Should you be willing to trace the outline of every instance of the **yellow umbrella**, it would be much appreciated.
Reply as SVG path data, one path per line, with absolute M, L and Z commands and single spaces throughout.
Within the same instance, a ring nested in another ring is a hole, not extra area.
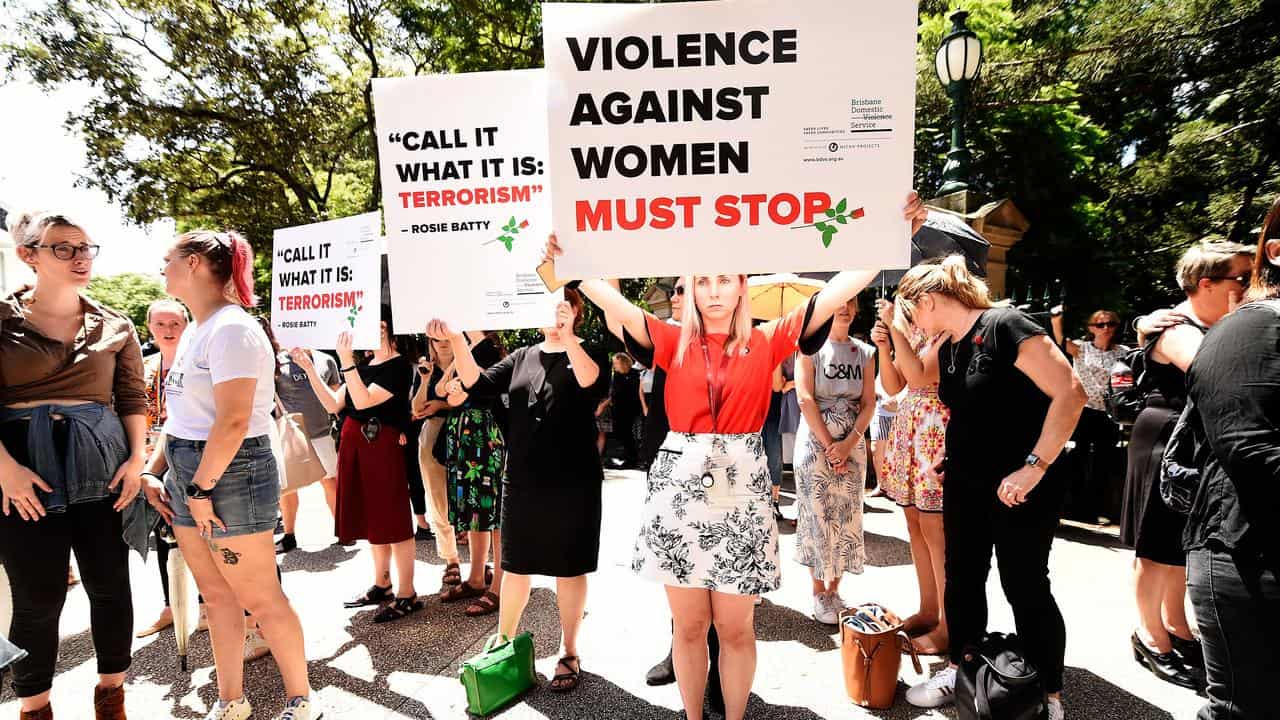
M 769 321 L 779 318 L 805 303 L 827 284 L 821 280 L 801 277 L 792 273 L 767 274 L 748 278 L 748 292 L 753 319 Z

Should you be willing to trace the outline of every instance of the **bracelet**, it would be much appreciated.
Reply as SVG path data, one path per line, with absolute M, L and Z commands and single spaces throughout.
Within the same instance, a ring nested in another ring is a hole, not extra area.
M 356 365 L 352 365 L 347 367 L 340 370 L 341 373 L 344 373 L 358 369 Z
M 149 471 L 144 471 L 139 473 L 139 477 L 149 477 L 154 479 L 158 482 L 163 483 L 163 478 L 157 474 Z

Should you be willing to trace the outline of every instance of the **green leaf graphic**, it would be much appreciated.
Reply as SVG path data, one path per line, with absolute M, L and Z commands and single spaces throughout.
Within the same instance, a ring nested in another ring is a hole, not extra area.
M 842 214 L 846 212 L 847 206 L 847 198 L 842 198 L 837 205 L 834 212 Z
M 837 216 L 836 219 L 839 224 L 847 224 L 847 216 L 842 214 Z
M 503 244 L 508 251 L 511 252 L 513 246 L 514 238 L 509 235 L 502 235 L 499 239 Z
M 837 215 L 837 210 L 829 208 L 825 210 L 826 217 L 833 218 Z
M 822 232 L 826 232 L 830 227 L 826 222 L 819 222 L 814 224 L 815 228 Z
M 832 241 L 832 238 L 837 229 L 833 228 L 830 228 L 822 233 L 822 240 L 824 247 L 829 247 Z

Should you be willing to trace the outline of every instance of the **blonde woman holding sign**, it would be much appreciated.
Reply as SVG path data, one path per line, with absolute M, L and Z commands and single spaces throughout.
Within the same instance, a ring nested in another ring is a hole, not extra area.
M 674 620 L 673 662 L 688 719 L 702 719 L 707 672 L 707 631 L 714 624 L 721 642 L 720 671 L 727 720 L 740 720 L 744 715 L 756 665 L 753 619 L 756 596 L 780 587 L 777 526 L 772 518 L 769 475 L 760 431 L 768 409 L 773 369 L 799 348 L 813 351 L 826 339 L 828 320 L 874 278 L 875 271 L 841 272 L 806 305 L 774 321 L 752 329 L 744 275 L 704 275 L 685 277 L 685 287 L 693 290 L 693 302 L 685 304 L 680 326 L 669 325 L 639 308 L 605 280 L 583 280 L 579 289 L 603 311 L 610 325 L 619 325 L 644 348 L 653 348 L 656 365 L 667 372 L 666 403 L 671 429 L 650 471 L 642 525 L 633 556 L 633 572 L 665 585 Z M 913 192 L 903 212 L 916 230 L 925 218 L 925 209 Z M 546 247 L 549 259 L 563 254 L 553 234 Z

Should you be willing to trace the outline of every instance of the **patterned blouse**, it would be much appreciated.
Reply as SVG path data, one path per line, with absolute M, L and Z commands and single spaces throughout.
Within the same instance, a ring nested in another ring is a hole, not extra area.
M 1092 409 L 1106 412 L 1105 398 L 1109 385 L 1111 368 L 1117 361 L 1122 359 L 1129 350 L 1127 346 L 1119 344 L 1115 345 L 1109 350 L 1101 350 L 1089 340 L 1078 341 L 1079 353 L 1075 361 L 1075 369 L 1088 396 L 1087 406 Z

